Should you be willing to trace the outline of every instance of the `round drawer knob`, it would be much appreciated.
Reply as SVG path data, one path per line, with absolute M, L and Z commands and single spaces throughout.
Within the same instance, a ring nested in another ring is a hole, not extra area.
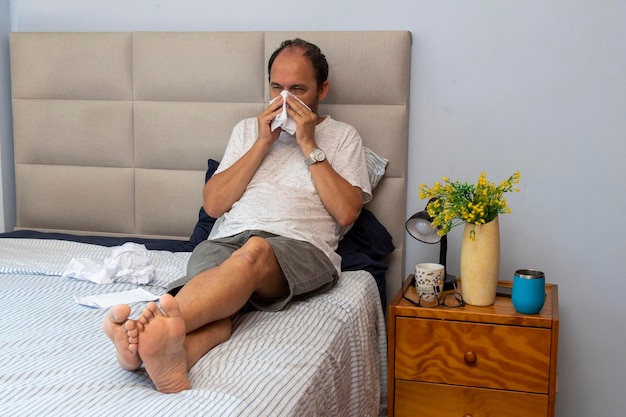
M 472 417 L 472 415 L 470 414 L 466 414 L 462 417 Z
M 464 355 L 464 359 L 466 363 L 471 364 L 475 363 L 477 357 L 476 353 L 471 351 L 467 351 Z

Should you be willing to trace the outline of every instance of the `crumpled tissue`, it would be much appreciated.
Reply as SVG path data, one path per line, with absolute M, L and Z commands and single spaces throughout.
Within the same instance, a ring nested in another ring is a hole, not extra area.
M 112 248 L 110 256 L 104 260 L 103 264 L 99 264 L 88 258 L 72 258 L 62 275 L 64 277 L 90 281 L 99 284 L 108 284 L 118 282 L 126 282 L 139 285 L 148 284 L 153 281 L 156 275 L 156 268 L 152 265 L 145 245 L 128 242 L 123 245 Z
M 98 308 L 108 308 L 120 304 L 128 304 L 140 302 L 153 301 L 158 299 L 158 296 L 151 293 L 142 288 L 138 288 L 133 290 L 111 293 L 89 296 L 74 296 L 75 302 L 82 305 Z
M 280 127 L 285 131 L 291 135 L 295 134 L 296 128 L 296 124 L 295 120 L 290 117 L 287 112 L 287 106 L 286 101 L 283 101 L 282 111 L 274 119 L 271 124 L 271 131 L 273 131 L 277 128 Z M 310 108 L 305 104 L 297 97 L 291 93 L 284 89 L 280 94 L 284 99 L 288 96 L 294 97 L 304 105 L 310 110 Z M 270 100 L 269 104 L 271 104 L 279 98 L 275 97 L 274 99 Z

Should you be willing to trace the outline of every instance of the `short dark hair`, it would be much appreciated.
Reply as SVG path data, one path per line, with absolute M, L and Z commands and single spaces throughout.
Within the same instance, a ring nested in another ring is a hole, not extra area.
M 285 49 L 297 48 L 301 50 L 303 54 L 311 63 L 316 74 L 316 79 L 319 89 L 326 80 L 327 82 L 329 71 L 329 67 L 325 56 L 321 51 L 319 47 L 311 43 L 299 38 L 283 41 L 279 47 L 272 54 L 268 62 L 268 78 L 271 73 L 271 69 L 276 58 Z

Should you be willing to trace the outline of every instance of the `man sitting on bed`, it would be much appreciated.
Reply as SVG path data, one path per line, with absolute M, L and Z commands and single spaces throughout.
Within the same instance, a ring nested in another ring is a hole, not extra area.
M 274 101 L 257 117 L 241 121 L 234 129 L 219 168 L 206 185 L 203 192 L 205 212 L 218 219 L 208 240 L 198 245 L 190 257 L 187 274 L 189 280 L 175 296 L 166 293 L 160 299 L 160 307 L 151 302 L 137 320 L 129 319 L 130 309 L 127 305 L 114 306 L 103 323 L 104 330 L 115 346 L 118 361 L 125 370 L 137 370 L 143 363 L 157 390 L 168 394 L 189 389 L 188 370 L 212 348 L 228 339 L 231 334 L 231 317 L 248 304 L 260 310 L 278 311 L 295 297 L 301 298 L 330 289 L 339 277 L 341 259 L 335 252 L 342 231 L 355 221 L 363 205 L 371 196 L 361 138 L 352 126 L 317 114 L 318 105 L 328 94 L 328 63 L 318 47 L 299 39 L 284 41 L 268 61 L 270 93 Z M 283 101 L 289 117 L 295 121 L 295 134 L 291 135 L 281 128 L 272 129 L 272 123 L 283 109 Z

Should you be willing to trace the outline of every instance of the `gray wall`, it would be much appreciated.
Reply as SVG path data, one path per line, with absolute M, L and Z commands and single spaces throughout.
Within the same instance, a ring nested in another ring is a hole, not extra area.
M 9 58 L 8 38 L 10 30 L 10 9 L 9 0 L 0 0 L 0 180 L 0 231 L 6 231 L 11 229 L 15 223 L 15 193 L 13 159 L 11 109 L 10 77 Z
M 559 284 L 561 321 L 557 415 L 561 417 L 622 417 L 625 407 L 626 368 L 620 357 L 626 342 L 624 327 L 626 289 L 621 262 L 625 247 L 626 171 L 622 166 L 626 148 L 626 2 L 603 0 L 501 1 L 389 0 L 370 3 L 353 0 L 283 1 L 261 2 L 236 0 L 221 2 L 182 0 L 111 0 L 104 2 L 77 0 L 12 0 L 10 30 L 19 31 L 315 30 L 410 30 L 413 34 L 408 215 L 423 208 L 425 202 L 418 199 L 418 185 L 423 182 L 430 184 L 444 176 L 473 181 L 485 170 L 490 180 L 498 182 L 518 169 L 522 172 L 521 193 L 508 196 L 513 213 L 501 217 L 502 278 L 510 278 L 517 267 L 542 268 L 550 282 Z M 437 260 L 437 248 L 408 239 L 406 269 L 410 272 L 417 262 Z M 459 273 L 460 228 L 450 232 L 448 267 L 452 273 Z M 0 110 L 6 114 L 7 97 L 0 97 Z

